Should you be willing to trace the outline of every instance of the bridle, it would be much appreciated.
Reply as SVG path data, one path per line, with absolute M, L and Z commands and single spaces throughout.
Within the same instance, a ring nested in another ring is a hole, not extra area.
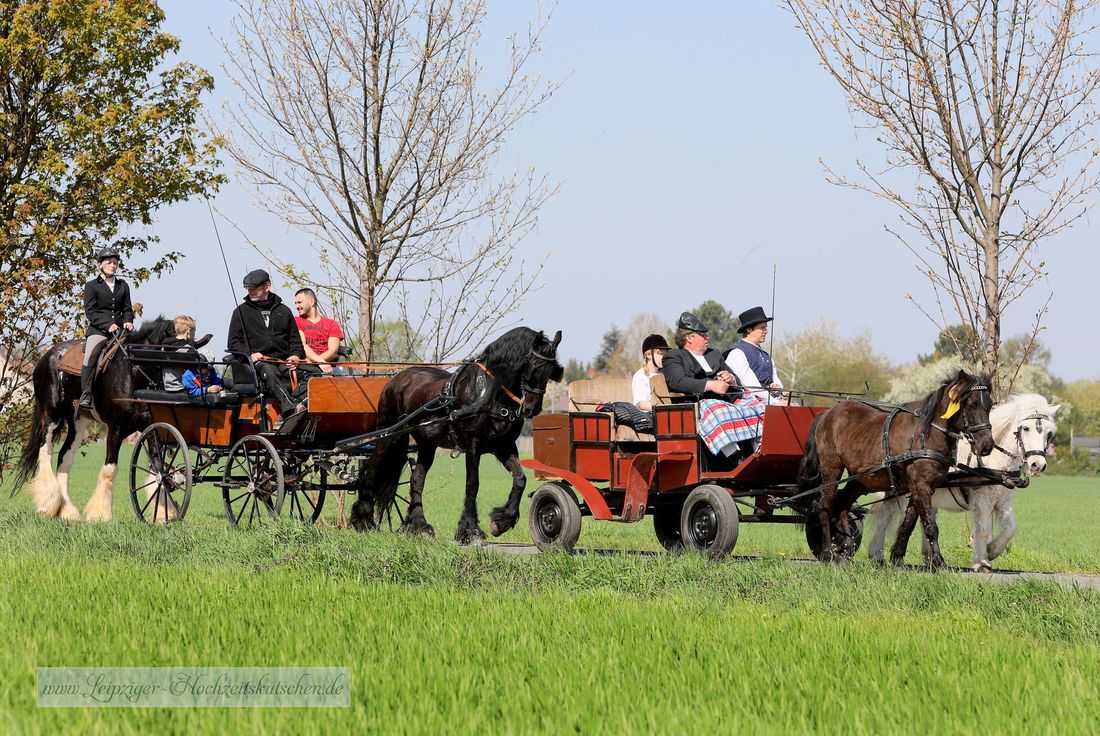
M 1025 448 L 1021 433 L 1023 426 L 1030 420 L 1035 420 L 1035 429 L 1037 436 L 1042 437 L 1042 421 L 1053 422 L 1051 416 L 1037 412 L 1025 416 L 1017 425 L 1013 434 L 1019 454 L 1007 450 L 995 444 L 995 448 L 1008 456 L 1019 459 L 1025 464 L 1031 456 L 1039 456 L 1046 457 L 1046 445 L 1050 443 L 1048 439 L 1044 442 L 1044 450 L 1029 450 Z
M 984 430 L 992 430 L 992 425 L 990 421 L 978 424 L 970 424 L 970 419 L 967 407 L 960 407 L 960 412 L 962 416 L 963 428 L 957 435 L 966 439 L 972 446 L 976 445 L 974 433 Z M 989 387 L 984 384 L 977 384 L 965 390 L 961 393 L 979 392 L 978 400 L 982 409 L 988 414 L 992 407 Z M 963 403 L 960 396 L 959 404 Z
M 557 363 L 556 353 L 549 355 L 541 353 L 533 346 L 528 355 L 526 366 L 521 382 L 521 391 L 519 396 L 502 382 L 498 382 L 500 390 L 513 402 L 518 406 L 524 406 L 527 394 L 542 396 L 546 393 L 546 387 L 538 388 L 530 384 L 531 377 L 535 369 L 539 366 L 546 363 Z M 491 370 L 483 363 L 478 362 L 474 364 L 490 379 L 496 378 Z

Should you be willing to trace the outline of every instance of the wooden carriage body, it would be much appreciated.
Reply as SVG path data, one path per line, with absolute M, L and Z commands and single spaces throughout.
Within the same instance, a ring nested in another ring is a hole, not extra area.
M 743 521 L 798 521 L 800 517 L 776 514 L 768 499 L 792 494 L 797 484 L 797 474 L 813 419 L 824 407 L 770 406 L 766 408 L 761 445 L 757 451 L 734 466 L 709 452 L 697 431 L 697 405 L 669 392 L 662 376 L 651 379 L 651 399 L 654 404 L 656 426 L 653 435 L 639 434 L 627 427 L 617 426 L 612 413 L 593 410 L 597 403 L 631 400 L 622 391 L 621 382 L 586 381 L 576 388 L 570 384 L 570 408 L 579 410 L 536 417 L 533 421 L 534 458 L 523 462 L 541 480 L 566 481 L 584 500 L 583 510 L 596 518 L 628 522 L 639 520 L 662 505 L 680 503 L 691 490 L 703 484 L 720 485 L 736 498 L 751 499 L 752 509 L 740 516 Z M 601 402 L 594 398 L 602 393 L 606 398 Z

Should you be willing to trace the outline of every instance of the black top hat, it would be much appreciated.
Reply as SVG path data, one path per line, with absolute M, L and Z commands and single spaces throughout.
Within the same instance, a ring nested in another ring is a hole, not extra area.
M 264 269 L 257 269 L 248 273 L 243 280 L 243 284 L 245 288 L 253 288 L 261 286 L 270 281 L 270 276 Z
M 696 316 L 689 312 L 683 312 L 680 316 L 677 325 L 677 329 L 683 329 L 702 334 L 708 333 L 708 329 L 702 321 Z
M 738 331 L 743 331 L 756 325 L 772 321 L 773 317 L 768 317 L 762 306 L 758 306 L 749 309 L 741 313 L 738 318 Z
M 642 344 L 642 353 L 643 355 L 650 350 L 659 349 L 669 350 L 669 346 L 665 337 L 659 334 L 651 334 L 645 338 Z

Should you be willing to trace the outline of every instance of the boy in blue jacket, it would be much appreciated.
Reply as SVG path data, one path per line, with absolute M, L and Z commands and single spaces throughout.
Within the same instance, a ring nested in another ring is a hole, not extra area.
M 184 388 L 192 398 L 201 398 L 208 394 L 217 394 L 223 390 L 223 380 L 210 366 L 207 362 L 203 361 L 197 365 L 184 371 L 182 382 Z

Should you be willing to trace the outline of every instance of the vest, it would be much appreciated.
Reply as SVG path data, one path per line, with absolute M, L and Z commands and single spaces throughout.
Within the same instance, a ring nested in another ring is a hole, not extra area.
M 753 373 L 759 382 L 757 386 L 766 387 L 772 382 L 774 371 L 772 358 L 764 349 L 745 340 L 740 340 L 732 346 L 730 350 L 737 349 L 742 350 Z

